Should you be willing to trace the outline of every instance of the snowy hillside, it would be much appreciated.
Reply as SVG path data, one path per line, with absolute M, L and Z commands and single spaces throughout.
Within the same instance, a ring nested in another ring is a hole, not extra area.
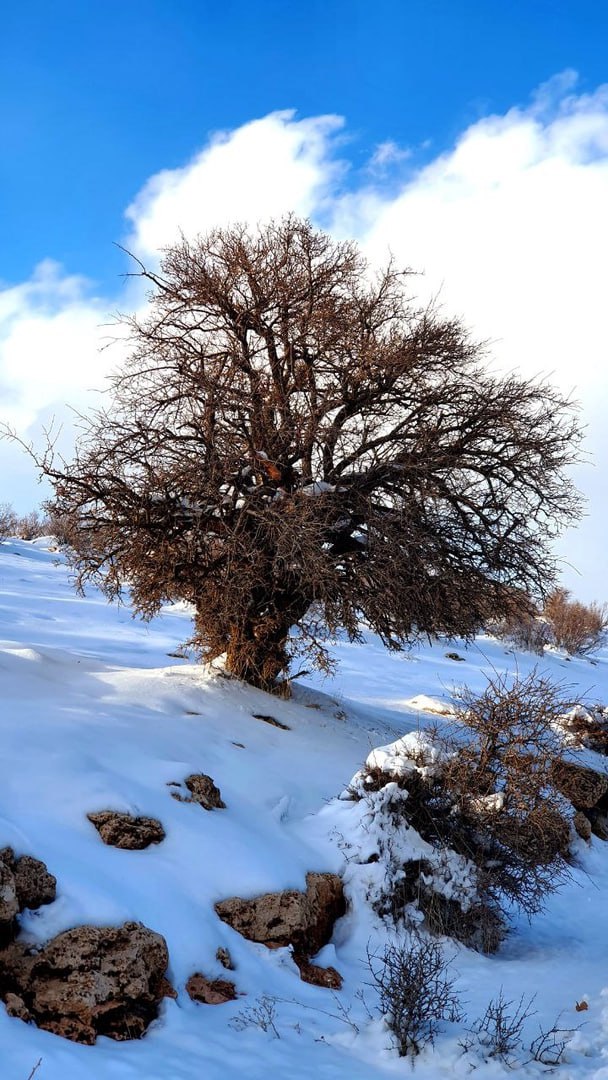
M 410 1073 L 410 1064 L 397 1056 L 380 1019 L 370 1017 L 357 991 L 361 990 L 373 1017 L 375 996 L 365 964 L 366 949 L 382 946 L 388 930 L 365 900 L 364 875 L 349 863 L 349 838 L 355 826 L 356 805 L 337 799 L 372 750 L 419 728 L 448 709 L 455 684 L 482 690 L 487 672 L 529 672 L 539 658 L 510 652 L 494 639 L 420 647 L 409 655 L 388 655 L 374 638 L 364 646 L 336 643 L 339 672 L 334 680 L 306 679 L 289 702 L 279 701 L 172 655 L 190 633 L 188 613 L 173 607 L 146 626 L 94 593 L 78 598 L 56 556 L 43 540 L 0 545 L 0 671 L 2 782 L 0 786 L 0 846 L 41 859 L 57 880 L 57 900 L 21 917 L 21 935 L 39 944 L 74 926 L 141 923 L 165 937 L 169 954 L 168 977 L 178 996 L 164 999 L 159 1017 L 141 1040 L 118 1042 L 101 1036 L 93 1047 L 75 1044 L 0 1011 L 0 1075 L 3 1080 L 25 1080 L 40 1058 L 35 1080 L 260 1080 L 272 1077 L 366 1080 Z M 608 1078 L 608 938 L 608 844 L 595 839 L 588 845 L 580 839 L 573 883 L 549 899 L 546 911 L 529 923 L 521 918 L 497 955 L 487 957 L 448 942 L 468 1021 L 478 1016 L 502 987 L 508 999 L 537 993 L 528 1038 L 561 1015 L 563 1028 L 586 1021 L 573 1038 L 559 1076 Z M 302 982 L 289 950 L 250 943 L 218 918 L 213 906 L 224 899 L 304 887 L 308 871 L 332 871 L 344 877 L 349 908 L 316 963 L 337 968 L 345 982 L 337 992 Z M 123 850 L 105 845 L 86 815 L 110 809 L 159 819 L 167 836 L 144 850 Z M 590 701 L 608 701 L 608 656 L 595 663 L 547 655 L 541 669 Z M 457 1044 L 466 1022 L 448 1027 L 414 1065 L 419 1077 L 467 1076 L 472 1067 Z M 191 1001 L 184 986 L 194 971 L 221 978 L 216 949 L 229 949 L 238 999 L 213 1007 Z M 226 809 L 208 814 L 197 804 L 170 797 L 195 772 L 210 775 L 221 790 Z M 274 1016 L 268 1031 L 249 1021 L 264 996 Z M 508 1075 L 504 1066 L 496 1061 L 482 1065 L 483 1077 Z M 537 1063 L 520 1066 L 523 1075 L 546 1075 Z M 574 1003 L 586 999 L 589 1009 L 577 1014 Z M 282 727 L 257 718 L 272 716 Z

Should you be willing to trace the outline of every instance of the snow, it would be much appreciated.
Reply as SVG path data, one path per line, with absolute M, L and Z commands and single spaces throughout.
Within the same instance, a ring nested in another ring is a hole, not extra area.
M 340 665 L 334 681 L 311 676 L 289 702 L 276 700 L 188 661 L 169 657 L 191 633 L 186 605 L 170 606 L 148 625 L 132 619 L 128 608 L 110 605 L 92 589 L 84 599 L 75 594 L 49 537 L 32 543 L 13 541 L 0 544 L 0 714 L 3 778 L 0 787 L 0 844 L 43 859 L 59 882 L 57 902 L 23 916 L 23 933 L 38 943 L 73 925 L 139 921 L 166 936 L 170 957 L 169 975 L 179 998 L 165 1000 L 160 1016 L 141 1041 L 118 1043 L 102 1037 L 94 1047 L 82 1047 L 9 1017 L 0 1004 L 0 1077 L 25 1080 L 40 1057 L 36 1080 L 265 1080 L 269 1077 L 372 1080 L 409 1073 L 410 1065 L 397 1057 L 381 1019 L 370 1019 L 356 991 L 362 990 L 373 1014 L 375 998 L 364 963 L 367 948 L 380 949 L 392 932 L 369 904 L 384 866 L 364 861 L 376 850 L 386 787 L 375 803 L 339 798 L 366 760 L 389 772 L 407 771 L 424 745 L 424 726 L 450 714 L 455 685 L 482 690 L 487 675 L 532 671 L 540 658 L 510 650 L 489 636 L 456 645 L 461 663 L 446 656 L 455 643 L 427 643 L 407 654 L 388 653 L 369 633 L 364 645 L 337 640 L 331 648 Z M 529 1039 L 561 1013 L 564 1028 L 586 1022 L 569 1045 L 561 1078 L 608 1079 L 608 926 L 605 915 L 608 886 L 608 846 L 595 839 L 589 847 L 581 840 L 573 879 L 530 924 L 520 918 L 497 956 L 487 957 L 448 943 L 469 1023 L 501 989 L 509 999 L 536 992 L 537 1017 L 528 1022 Z M 343 872 L 350 906 L 317 962 L 336 966 L 345 979 L 338 994 L 302 983 L 288 950 L 269 951 L 245 940 L 218 919 L 213 906 L 219 899 L 303 886 L 309 869 Z M 143 851 L 123 851 L 103 845 L 86 814 L 105 808 L 160 818 L 167 839 Z M 586 701 L 608 701 L 608 655 L 572 662 L 552 652 L 540 661 L 543 672 L 575 689 Z M 219 945 L 229 948 L 236 965 L 237 1001 L 213 1008 L 191 1003 L 183 987 L 193 971 L 222 975 L 214 956 Z M 415 1073 L 424 1079 L 469 1076 L 472 1063 L 458 1046 L 463 1024 L 450 1026 L 416 1061 Z M 228 809 L 211 813 L 171 798 L 171 786 L 193 772 L 206 772 L 217 782 Z M 279 1038 L 246 1020 L 264 994 L 270 999 Z M 466 888 L 466 864 L 447 866 L 446 896 Z M 398 838 L 403 858 L 426 844 L 411 829 Z M 480 1065 L 480 1077 L 507 1076 L 507 1067 L 495 1060 Z M 289 731 L 255 720 L 254 713 L 274 715 Z M 522 1076 L 545 1074 L 539 1064 L 519 1065 Z M 586 1013 L 575 1012 L 576 1000 L 590 1003 Z

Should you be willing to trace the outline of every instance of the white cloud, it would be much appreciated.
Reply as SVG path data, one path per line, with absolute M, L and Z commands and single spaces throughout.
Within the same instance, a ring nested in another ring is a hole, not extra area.
M 605 522 L 601 486 L 608 459 L 603 413 L 608 381 L 608 333 L 604 318 L 608 232 L 608 86 L 589 94 L 577 94 L 574 73 L 567 72 L 540 88 L 528 106 L 483 118 L 463 132 L 455 145 L 416 172 L 408 160 L 408 174 L 396 189 L 394 169 L 396 149 L 391 139 L 379 145 L 358 188 L 351 173 L 347 184 L 341 119 L 331 116 L 297 120 L 292 112 L 275 113 L 213 138 L 184 168 L 162 171 L 148 181 L 127 210 L 128 246 L 148 262 L 182 230 L 188 235 L 235 219 L 259 222 L 292 209 L 328 225 L 338 234 L 358 237 L 374 260 L 384 261 L 389 247 L 399 262 L 425 273 L 413 283 L 421 297 L 438 294 L 446 311 L 462 315 L 478 337 L 493 341 L 492 351 L 501 367 L 548 375 L 581 399 L 597 468 L 579 471 L 579 482 L 591 495 L 590 514 L 583 528 L 566 541 L 571 560 L 585 573 L 577 589 L 581 595 L 607 594 L 597 565 Z M 112 297 L 92 299 L 85 281 L 64 275 L 53 263 L 43 263 L 30 281 L 0 292 L 0 382 L 13 417 L 23 416 L 28 423 L 59 400 L 83 401 L 85 387 L 101 384 L 104 371 L 117 357 L 96 351 L 105 331 L 98 327 L 117 304 Z
M 296 120 L 292 111 L 282 111 L 246 124 L 233 132 L 214 135 L 207 146 L 182 168 L 162 171 L 149 180 L 126 212 L 133 229 L 126 245 L 143 259 L 154 259 L 159 250 L 171 243 L 180 232 L 190 235 L 234 221 L 260 222 L 293 210 L 304 217 L 319 212 L 344 167 L 332 156 L 334 138 L 344 122 L 335 115 Z

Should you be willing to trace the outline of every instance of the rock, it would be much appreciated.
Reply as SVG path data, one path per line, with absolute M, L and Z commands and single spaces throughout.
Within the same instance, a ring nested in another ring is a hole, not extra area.
M 316 986 L 337 990 L 341 989 L 343 982 L 342 976 L 334 967 L 330 966 L 325 968 L 311 963 L 306 960 L 299 960 L 298 965 L 300 976 L 303 981 Z
M 591 821 L 583 811 L 577 810 L 573 817 L 573 824 L 576 832 L 583 840 L 590 841 L 592 834 L 592 828 Z
M 598 802 L 608 791 L 608 774 L 598 772 L 594 770 L 571 761 L 561 760 L 555 762 L 552 772 L 553 780 L 557 788 L 571 803 L 576 810 L 586 810 L 595 806 Z
M 608 841 L 608 816 L 594 808 L 588 811 L 588 816 L 590 821 L 592 833 L 600 839 L 604 841 Z
M 216 954 L 216 958 L 223 967 L 228 970 L 234 970 L 234 965 L 229 950 L 224 947 L 218 947 Z
M 176 792 L 172 792 L 173 797 L 183 802 L 197 803 L 207 810 L 220 809 L 225 808 L 226 804 L 222 801 L 220 789 L 215 784 L 212 778 L 205 774 L 192 774 L 186 778 L 184 782 L 191 795 L 187 798 Z
M 23 1020 L 25 1022 L 30 1022 L 32 1017 L 22 998 L 15 994 L 11 993 L 6 993 L 5 1002 L 6 1011 L 9 1016 Z
M 165 837 L 165 833 L 161 823 L 156 819 L 145 817 L 137 817 L 126 813 L 111 811 L 103 811 L 87 814 L 88 819 L 94 825 L 103 841 L 107 845 L 129 850 L 139 850 L 144 849 L 154 843 L 160 843 Z
M 266 714 L 252 714 L 255 719 L 258 719 L 270 725 L 285 731 L 290 730 L 289 726 L 275 718 L 274 716 Z
M 44 863 L 30 856 L 23 856 L 16 858 L 12 849 L 8 847 L 0 851 L 0 945 L 4 945 L 14 937 L 17 928 L 16 919 L 17 914 L 27 908 L 36 909 L 44 904 L 51 903 L 56 898 L 56 880 L 48 871 Z
M 270 948 L 292 946 L 296 958 L 308 958 L 315 955 L 331 938 L 335 921 L 345 913 L 346 907 L 342 882 L 338 875 L 327 873 L 308 873 L 306 877 L 307 892 L 288 890 L 278 893 L 269 893 L 250 900 L 235 897 L 216 904 L 215 909 L 220 918 L 249 940 L 259 942 Z
M 17 897 L 16 884 L 13 870 L 8 860 L 2 859 L 0 863 L 0 945 L 10 941 L 14 935 L 16 924 L 15 920 L 20 909 Z
M 219 979 L 210 980 L 200 973 L 195 973 L 187 980 L 186 989 L 191 999 L 197 1002 L 210 1005 L 216 1005 L 237 999 L 235 984 L 227 980 Z
M 49 873 L 44 863 L 37 859 L 30 856 L 24 855 L 16 861 L 14 872 L 17 894 L 21 910 L 25 908 L 35 909 L 52 902 L 56 899 L 56 878 Z
M 156 1018 L 160 1002 L 167 991 L 165 974 L 169 959 L 166 944 L 160 935 L 137 923 L 128 923 L 116 928 L 83 926 L 61 933 L 38 951 L 16 941 L 0 953 L 0 995 L 15 1014 L 24 1018 L 29 1015 L 39 1027 L 77 1042 L 92 1044 L 100 1034 L 119 1040 L 141 1037 L 152 1020 Z

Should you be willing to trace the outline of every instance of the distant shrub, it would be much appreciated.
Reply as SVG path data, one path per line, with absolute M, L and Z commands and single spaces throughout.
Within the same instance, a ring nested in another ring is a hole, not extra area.
M 532 652 L 538 655 L 542 655 L 546 646 L 553 642 L 553 633 L 551 625 L 547 618 L 533 611 L 525 611 L 487 626 L 488 631 L 511 646 L 519 650 Z
M 493 635 L 519 649 L 542 655 L 546 646 L 554 645 L 565 650 L 571 655 L 585 655 L 594 651 L 604 643 L 608 629 L 608 605 L 593 603 L 587 605 L 571 598 L 569 590 L 561 587 L 554 590 L 548 597 L 541 612 L 528 600 L 515 605 L 509 616 L 486 623 L 486 629 Z
M 604 643 L 608 626 L 608 606 L 604 604 L 600 605 L 594 602 L 588 605 L 572 599 L 569 590 L 559 587 L 549 597 L 542 612 L 551 625 L 554 643 L 559 647 L 564 649 L 571 655 L 584 655 L 594 651 Z
M 9 502 L 0 503 L 0 540 L 6 539 L 16 534 L 17 515 Z

